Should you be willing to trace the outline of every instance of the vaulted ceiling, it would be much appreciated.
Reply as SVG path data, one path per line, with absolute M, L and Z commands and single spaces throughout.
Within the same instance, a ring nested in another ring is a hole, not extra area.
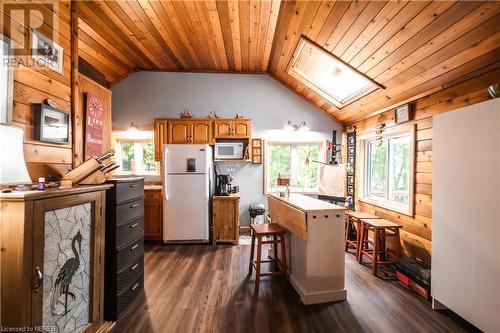
M 237 72 L 267 72 L 280 82 L 335 119 L 347 124 L 373 115 L 400 104 L 431 93 L 453 84 L 462 78 L 471 77 L 500 66 L 500 2 L 464 1 L 279 1 L 169 1 L 147 0 L 127 1 L 78 1 L 79 21 L 79 55 L 102 73 L 110 84 L 116 83 L 134 71 L 145 70 Z M 339 109 L 289 75 L 287 69 L 301 35 L 306 37 L 386 88 L 377 90 L 344 107 Z

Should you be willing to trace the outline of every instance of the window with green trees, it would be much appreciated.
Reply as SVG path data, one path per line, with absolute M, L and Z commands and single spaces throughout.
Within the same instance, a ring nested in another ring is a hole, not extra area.
M 291 173 L 291 192 L 317 192 L 319 179 L 319 164 L 312 162 L 320 160 L 321 145 L 318 143 L 296 143 L 292 144 L 284 143 L 266 143 L 265 167 L 266 177 L 266 193 L 277 192 L 277 178 L 279 173 Z
M 385 203 L 393 208 L 399 208 L 405 211 L 409 211 L 410 203 L 412 175 L 411 176 L 412 150 L 412 135 L 409 133 L 405 133 L 376 139 L 366 140 L 365 144 L 364 159 L 364 177 L 365 177 L 363 198 L 374 201 L 377 203 Z
M 156 163 L 154 159 L 154 145 L 152 141 L 142 141 L 138 142 L 130 141 L 122 141 L 117 143 L 117 159 L 120 163 L 120 171 L 124 173 L 147 174 L 152 173 L 156 173 Z

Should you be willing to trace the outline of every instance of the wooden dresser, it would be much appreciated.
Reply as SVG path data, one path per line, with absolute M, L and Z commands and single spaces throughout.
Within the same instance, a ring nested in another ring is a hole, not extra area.
M 105 192 L 111 185 L 99 185 L 79 186 L 68 189 L 50 189 L 42 191 L 29 191 L 0 194 L 1 272 L 1 325 L 3 330 L 38 331 L 43 325 L 44 331 L 61 332 L 104 332 L 109 330 L 114 323 L 104 321 L 103 311 L 104 291 L 104 228 Z
M 239 240 L 239 205 L 240 197 L 238 193 L 227 196 L 213 196 L 213 243 L 229 243 L 238 244 Z
M 109 180 L 114 186 L 107 191 L 106 198 L 107 207 L 106 216 L 106 239 L 105 300 L 105 318 L 109 320 L 117 320 L 133 302 L 143 289 L 144 272 L 144 178 L 133 177 L 131 178 L 117 178 Z

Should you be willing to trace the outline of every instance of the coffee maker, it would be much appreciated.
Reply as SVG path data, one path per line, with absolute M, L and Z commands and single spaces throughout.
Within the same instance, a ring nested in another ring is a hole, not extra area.
M 232 192 L 232 186 L 231 181 L 232 183 L 233 179 L 230 175 L 216 175 L 216 180 L 215 195 L 220 196 L 229 196 Z

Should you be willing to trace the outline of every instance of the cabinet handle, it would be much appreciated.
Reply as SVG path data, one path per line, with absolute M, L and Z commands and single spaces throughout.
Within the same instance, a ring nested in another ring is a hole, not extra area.
M 130 270 L 132 271 L 136 269 L 139 265 L 139 263 L 137 263 L 133 266 L 132 266 Z
M 316 215 L 311 216 L 314 218 L 312 219 L 316 219 Z
M 133 228 L 137 227 L 139 223 L 135 223 L 131 225 L 130 224 L 129 228 Z
M 135 203 L 137 204 L 130 205 L 130 208 L 135 208 L 139 206 L 139 204 Z
M 134 291 L 139 285 L 139 283 L 136 283 L 131 289 L 131 291 Z
M 324 215 L 325 219 L 326 218 L 330 217 L 328 215 Z
M 35 278 L 34 285 L 34 289 L 37 294 L 43 282 L 43 274 L 38 266 L 34 268 Z
M 335 216 L 338 218 L 340 218 L 340 215 L 338 214 Z
M 139 187 L 139 184 L 134 184 L 130 185 L 130 188 L 135 188 Z
M 135 250 L 139 245 L 140 244 L 136 244 L 130 248 L 131 251 Z

